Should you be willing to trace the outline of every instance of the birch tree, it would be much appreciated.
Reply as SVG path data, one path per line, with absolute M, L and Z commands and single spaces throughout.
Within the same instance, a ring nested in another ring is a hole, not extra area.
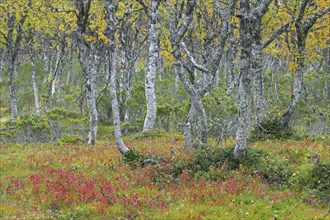
M 98 86 L 97 74 L 100 57 L 99 50 L 100 52 L 100 46 L 107 40 L 103 33 L 102 29 L 106 28 L 105 21 L 100 24 L 96 25 L 97 22 L 102 22 L 96 17 L 90 17 L 92 0 L 85 1 L 83 0 L 78 0 L 74 3 L 77 10 L 76 14 L 77 22 L 77 42 L 79 50 L 78 53 L 79 61 L 82 68 L 84 78 L 84 82 L 86 90 L 86 95 L 90 121 L 90 130 L 88 140 L 88 144 L 95 145 L 96 141 L 97 132 L 98 124 L 98 113 L 96 103 L 96 101 Z M 98 11 L 98 16 L 102 16 L 102 11 Z M 97 29 L 91 29 L 91 26 Z
M 32 77 L 32 82 L 34 98 L 35 106 L 36 110 L 35 111 L 37 116 L 40 117 L 41 117 L 41 108 L 39 98 L 39 93 L 38 84 L 36 78 L 36 70 L 35 57 L 35 53 L 32 48 L 29 48 L 29 54 L 31 62 L 32 70 L 32 74 L 31 79 Z
M 185 33 L 193 31 L 193 14 L 196 2 L 194 1 L 188 1 L 186 5 L 185 16 L 181 19 L 182 9 L 177 2 L 174 6 L 174 10 L 169 8 L 171 14 L 169 27 L 171 34 L 171 41 L 174 58 L 176 59 L 176 72 L 189 95 L 191 100 L 191 107 L 188 116 L 186 126 L 184 130 L 187 148 L 191 142 L 191 121 L 195 114 L 194 111 L 194 107 L 199 117 L 200 146 L 206 146 L 208 143 L 208 127 L 207 116 L 202 101 L 202 96 L 209 90 L 219 66 L 224 50 L 228 38 L 231 33 L 230 22 L 233 15 L 236 2 L 237 1 L 233 0 L 225 7 L 218 1 L 214 2 L 216 10 L 213 15 L 204 15 L 204 19 L 208 19 L 211 17 L 219 16 L 221 20 L 220 26 L 212 26 L 219 24 L 215 22 L 207 24 L 208 32 L 203 45 L 204 52 L 199 51 L 198 53 L 202 54 L 202 58 L 197 59 L 195 55 L 191 51 L 186 44 L 185 41 L 191 40 L 191 38 L 185 37 Z M 195 80 L 195 70 L 200 71 L 204 77 L 198 89 Z M 220 39 L 218 38 L 219 34 L 215 34 L 219 28 Z M 186 76 L 185 70 L 189 74 L 189 80 Z M 205 22 L 210 22 L 210 20 L 206 20 Z M 210 27 L 214 27 L 213 31 Z M 185 55 L 187 59 L 184 58 Z
M 290 44 L 288 45 L 293 53 L 293 64 L 292 69 L 296 74 L 293 86 L 291 99 L 289 104 L 285 111 L 282 115 L 281 119 L 281 123 L 284 127 L 288 127 L 291 120 L 291 118 L 304 91 L 304 73 L 306 54 L 306 42 L 309 35 L 313 30 L 314 25 L 316 24 L 318 20 L 330 12 L 330 6 L 323 7 L 316 11 L 314 11 L 310 14 L 308 14 L 308 9 L 313 6 L 309 4 L 312 1 L 308 0 L 303 0 L 299 8 L 298 14 L 294 22 L 294 32 L 291 36 Z
M 113 117 L 114 130 L 116 142 L 117 146 L 119 150 L 123 155 L 127 154 L 130 150 L 126 146 L 123 141 L 121 131 L 120 117 L 117 93 L 116 89 L 117 89 L 116 81 L 118 57 L 117 47 L 116 42 L 115 35 L 117 23 L 117 20 L 115 15 L 116 5 L 113 0 L 109 0 L 106 6 L 108 27 L 109 49 L 110 54 L 111 58 L 111 68 L 109 72 L 110 74 L 110 94 L 112 107 Z
M 148 61 L 145 80 L 145 92 L 147 105 L 147 109 L 146 116 L 144 122 L 143 131 L 148 131 L 153 129 L 155 125 L 157 109 L 156 105 L 155 84 L 155 79 L 157 70 L 158 52 L 159 49 L 158 46 L 157 28 L 158 24 L 158 14 L 159 0 L 151 0 L 150 7 L 149 11 L 145 8 L 147 8 L 143 1 L 139 1 L 148 13 L 149 20 L 148 43 L 149 48 L 148 49 Z
M 28 15 L 29 9 L 32 3 L 31 0 L 25 1 L 16 3 L 13 1 L 6 1 L 0 3 L 0 12 L 3 16 L 0 17 L 0 22 L 2 27 L 0 30 L 0 34 L 3 41 L 5 45 L 6 51 L 6 60 L 8 65 L 6 71 L 7 69 L 8 83 L 8 88 L 10 92 L 10 103 L 11 121 L 14 122 L 16 121 L 18 116 L 17 101 L 16 90 L 14 82 L 15 64 L 17 60 L 23 37 L 24 28 L 24 24 Z M 10 6 L 15 5 L 15 8 Z
M 256 62 L 260 61 L 260 55 L 259 50 L 254 50 L 255 53 L 258 52 L 254 58 L 252 55 L 253 47 L 253 43 L 260 41 L 259 35 L 254 32 L 259 29 L 261 23 L 259 22 L 266 13 L 271 2 L 271 0 L 260 0 L 255 3 L 254 8 L 251 8 L 252 3 L 248 0 L 240 0 L 239 5 L 239 14 L 237 15 L 240 20 L 240 25 L 239 29 L 240 35 L 240 46 L 241 50 L 240 57 L 240 73 L 239 77 L 238 98 L 238 107 L 239 111 L 238 122 L 238 126 L 236 134 L 236 143 L 234 151 L 235 156 L 241 157 L 245 154 L 246 148 L 246 141 L 248 129 L 250 121 L 249 116 L 249 104 L 250 86 L 250 82 L 253 76 L 251 72 L 251 63 L 256 64 Z M 255 36 L 258 39 L 254 39 Z M 254 61 L 255 57 L 257 59 Z

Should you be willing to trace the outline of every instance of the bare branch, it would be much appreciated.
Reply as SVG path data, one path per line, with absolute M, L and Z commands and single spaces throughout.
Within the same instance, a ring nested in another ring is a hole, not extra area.
M 209 71 L 206 67 L 202 65 L 197 63 L 197 62 L 191 53 L 188 49 L 184 42 L 181 42 L 180 44 L 183 48 L 190 60 L 196 69 L 197 69 L 203 72 L 208 73 Z
M 292 18 L 291 20 L 283 25 L 274 32 L 273 33 L 263 44 L 262 47 L 263 50 L 265 48 L 270 44 L 279 36 L 286 31 L 289 26 L 294 20 Z

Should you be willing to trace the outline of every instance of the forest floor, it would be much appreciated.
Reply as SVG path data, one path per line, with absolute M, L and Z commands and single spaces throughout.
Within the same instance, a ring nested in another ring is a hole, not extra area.
M 285 182 L 268 181 L 257 172 L 246 169 L 241 165 L 239 169 L 228 171 L 224 165 L 217 167 L 212 165 L 207 172 L 197 174 L 187 168 L 174 175 L 179 166 L 194 159 L 194 152 L 183 149 L 184 141 L 177 135 L 168 134 L 158 137 L 126 137 L 125 141 L 128 147 L 147 155 L 150 153 L 166 159 L 161 163 L 146 165 L 126 163 L 114 144 L 99 141 L 95 148 L 83 144 L 65 145 L 52 143 L 40 144 L 1 144 L 0 191 L 0 219 L 148 219 L 330 219 L 328 200 L 321 199 L 322 195 L 317 188 L 307 187 L 314 166 L 311 157 L 315 154 L 320 155 L 320 163 L 330 162 L 329 137 L 318 137 L 314 140 L 267 140 L 250 144 L 248 149 L 260 149 L 266 151 L 272 158 L 272 173 L 281 172 L 288 175 Z M 231 139 L 216 147 L 225 148 L 232 147 L 234 143 Z M 174 158 L 169 162 L 170 148 L 175 150 Z M 263 158 L 265 164 L 269 162 L 268 158 Z

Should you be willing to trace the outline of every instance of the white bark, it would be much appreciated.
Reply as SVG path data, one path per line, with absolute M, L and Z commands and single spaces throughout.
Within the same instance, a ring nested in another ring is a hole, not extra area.
M 115 137 L 117 146 L 120 152 L 125 155 L 129 152 L 129 150 L 124 143 L 122 138 L 121 129 L 120 119 L 119 108 L 116 91 L 117 85 L 116 87 L 116 82 L 117 62 L 117 52 L 115 48 L 114 48 L 112 52 L 112 59 L 110 75 L 110 92 L 112 107 L 113 118 L 114 128 Z
M 156 30 L 157 32 L 158 18 L 158 12 L 159 0 L 152 0 L 151 5 L 149 23 L 149 38 L 148 40 L 149 44 L 148 57 L 149 55 L 147 70 L 145 80 L 145 91 L 147 106 L 147 110 L 146 117 L 144 122 L 143 131 L 153 130 L 156 120 L 156 114 L 157 110 L 156 105 L 156 98 L 154 86 L 157 68 L 158 44 L 157 35 Z
M 10 93 L 10 105 L 11 117 L 11 121 L 14 122 L 17 120 L 18 113 L 17 104 L 17 99 L 14 82 L 14 63 L 10 62 L 8 68 L 8 85 Z
M 41 115 L 41 108 L 39 100 L 38 87 L 37 81 L 36 78 L 36 70 L 34 58 L 34 55 L 32 51 L 30 51 L 30 55 L 32 70 L 32 78 L 33 90 L 35 105 L 36 111 L 36 115 L 40 117 Z
M 123 141 L 121 131 L 120 117 L 119 110 L 118 101 L 116 91 L 117 86 L 116 85 L 117 62 L 117 53 L 115 35 L 116 20 L 115 19 L 115 13 L 112 1 L 110 0 L 108 3 L 107 7 L 108 17 L 108 23 L 110 31 L 109 32 L 109 39 L 111 43 L 110 47 L 111 55 L 111 60 L 110 83 L 110 93 L 112 108 L 114 128 L 115 137 L 116 141 L 116 144 L 121 154 L 125 155 L 126 154 L 130 152 L 130 151 L 126 146 Z

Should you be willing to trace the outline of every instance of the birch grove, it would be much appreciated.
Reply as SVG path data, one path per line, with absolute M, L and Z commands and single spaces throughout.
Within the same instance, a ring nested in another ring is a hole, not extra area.
M 237 158 L 244 157 L 251 141 L 271 136 L 282 137 L 298 128 L 306 134 L 315 133 L 322 134 L 329 131 L 328 103 L 329 91 L 329 33 L 328 26 L 330 8 L 324 0 L 304 0 L 295 2 L 263 0 L 233 0 L 227 1 L 209 0 L 205 1 L 193 0 L 182 1 L 176 0 L 163 1 L 155 0 L 121 1 L 82 0 L 70 1 L 57 0 L 49 2 L 21 0 L 13 8 L 9 2 L 0 2 L 0 53 L 1 114 L 10 128 L 19 129 L 20 121 L 29 115 L 36 115 L 39 121 L 46 120 L 51 129 L 58 129 L 44 138 L 52 141 L 69 136 L 77 136 L 90 145 L 98 145 L 98 136 L 104 137 L 105 129 L 108 134 L 107 138 L 114 138 L 120 152 L 125 155 L 131 150 L 124 144 L 125 136 L 140 132 L 147 136 L 162 129 L 172 134 L 178 133 L 184 137 L 185 149 L 208 148 L 215 141 L 218 146 L 227 139 L 233 140 L 234 153 Z

